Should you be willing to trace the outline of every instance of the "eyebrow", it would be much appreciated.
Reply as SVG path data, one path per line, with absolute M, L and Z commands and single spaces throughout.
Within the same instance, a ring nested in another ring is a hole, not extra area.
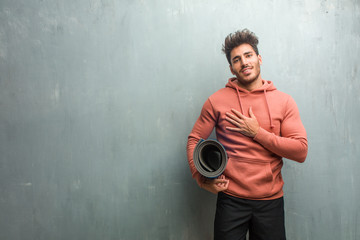
M 234 57 L 231 59 L 234 60 L 237 58 L 240 58 L 240 56 L 238 55 Z

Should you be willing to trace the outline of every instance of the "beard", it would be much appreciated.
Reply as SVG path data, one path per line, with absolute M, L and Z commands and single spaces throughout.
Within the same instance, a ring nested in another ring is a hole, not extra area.
M 258 80 L 261 79 L 260 74 L 260 67 L 258 66 L 256 66 L 251 68 L 251 73 L 247 75 L 242 72 L 241 72 L 243 69 L 239 72 L 236 72 L 235 75 L 239 83 L 244 86 L 247 86 L 252 84 Z

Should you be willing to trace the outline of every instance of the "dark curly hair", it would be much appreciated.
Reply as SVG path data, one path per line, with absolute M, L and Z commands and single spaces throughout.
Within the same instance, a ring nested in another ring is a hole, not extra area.
M 225 39 L 225 41 L 223 45 L 222 50 L 224 52 L 229 63 L 231 66 L 231 58 L 230 60 L 231 51 L 235 48 L 244 43 L 251 45 L 256 54 L 259 55 L 259 52 L 257 47 L 258 43 L 258 38 L 254 33 L 247 29 L 242 29 L 244 30 L 239 30 L 233 33 L 230 33 Z

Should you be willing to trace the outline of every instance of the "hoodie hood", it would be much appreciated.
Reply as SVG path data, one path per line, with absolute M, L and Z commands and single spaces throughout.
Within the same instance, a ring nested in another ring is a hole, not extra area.
M 238 86 L 237 80 L 238 79 L 234 77 L 229 79 L 227 85 L 226 83 L 226 87 L 234 89 L 236 91 L 239 103 L 240 110 L 243 115 L 244 113 L 241 99 L 239 91 L 240 92 L 254 94 L 258 93 L 262 94 L 263 92 L 266 103 L 270 122 L 270 128 L 274 128 L 268 100 L 267 96 L 267 92 L 276 90 L 276 88 L 271 81 L 261 80 L 263 81 L 263 85 L 259 88 L 249 91 Z
M 249 91 L 240 87 L 237 83 L 237 78 L 234 77 L 229 79 L 227 85 L 226 83 L 226 87 L 232 88 L 238 91 L 246 93 L 264 92 L 264 90 L 267 91 L 271 91 L 276 90 L 276 88 L 271 81 L 269 81 L 263 80 L 263 85 L 259 88 L 256 89 L 252 91 Z

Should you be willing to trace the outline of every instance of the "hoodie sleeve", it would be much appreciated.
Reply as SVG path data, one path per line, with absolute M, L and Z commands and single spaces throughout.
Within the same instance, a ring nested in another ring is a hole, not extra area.
M 293 98 L 289 97 L 286 106 L 284 114 L 284 118 L 281 124 L 280 132 L 280 136 L 278 136 L 273 133 L 271 133 L 260 127 L 258 134 L 253 139 L 272 152 L 280 156 L 299 162 L 304 162 L 306 158 L 308 150 L 307 138 L 305 129 L 301 121 L 299 112 L 296 104 Z
M 192 131 L 188 137 L 187 148 L 187 155 L 188 161 L 193 178 L 197 181 L 198 185 L 201 187 L 204 179 L 201 175 L 196 169 L 193 160 L 193 153 L 196 145 L 200 139 L 207 139 L 210 135 L 216 123 L 216 118 L 209 98 L 204 104 L 199 117 L 193 127 Z

